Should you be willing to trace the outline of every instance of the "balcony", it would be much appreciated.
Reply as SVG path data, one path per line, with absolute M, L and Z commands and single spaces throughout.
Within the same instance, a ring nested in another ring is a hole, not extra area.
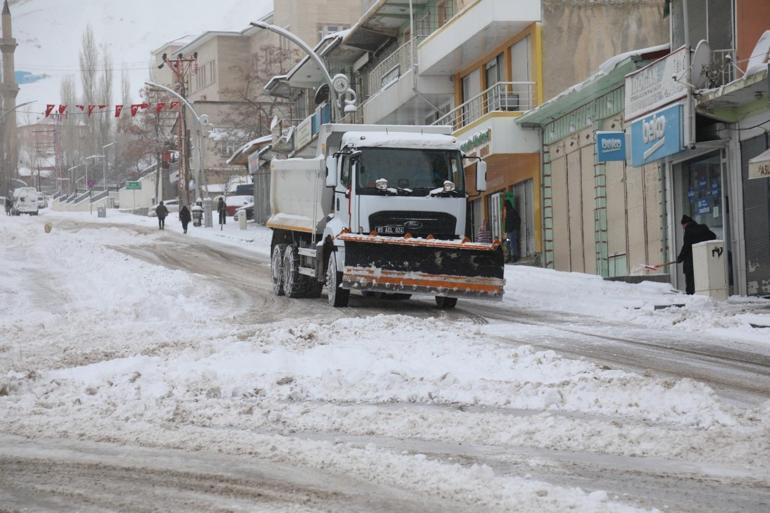
M 454 93 L 454 84 L 445 77 L 418 75 L 415 81 L 414 76 L 411 41 L 408 41 L 390 54 L 369 71 L 366 80 L 369 96 L 363 104 L 363 118 L 366 123 L 419 124 L 433 111 L 432 105 L 443 103 L 451 99 Z
M 496 49 L 507 40 L 533 23 L 541 20 L 541 0 L 479 0 L 470 6 L 459 12 L 444 25 L 420 42 L 419 51 L 420 74 L 435 75 L 450 75 L 456 71 L 467 67 L 483 56 Z
M 456 130 L 460 130 L 477 121 L 488 114 L 497 112 L 504 113 L 520 113 L 533 108 L 534 82 L 498 82 L 498 83 L 465 102 L 437 120 L 434 125 L 450 125 Z

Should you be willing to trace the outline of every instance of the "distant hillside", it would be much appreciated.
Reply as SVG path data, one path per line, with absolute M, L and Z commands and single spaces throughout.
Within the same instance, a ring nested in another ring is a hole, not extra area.
M 34 78 L 20 85 L 18 103 L 35 100 L 35 104 L 20 110 L 19 123 L 31 121 L 44 109 L 46 103 L 58 103 L 60 83 L 63 76 L 74 75 L 79 84 L 78 57 L 81 44 L 81 36 L 87 24 L 91 24 L 98 43 L 103 44 L 111 51 L 114 64 L 114 97 L 119 98 L 120 71 L 124 66 L 130 73 L 132 90 L 135 97 L 147 76 L 151 52 L 166 42 L 187 34 L 195 35 L 207 30 L 242 30 L 252 21 L 267 13 L 272 7 L 273 0 L 12 0 L 10 5 L 14 21 L 14 33 L 19 45 L 16 52 L 16 67 L 20 76 Z

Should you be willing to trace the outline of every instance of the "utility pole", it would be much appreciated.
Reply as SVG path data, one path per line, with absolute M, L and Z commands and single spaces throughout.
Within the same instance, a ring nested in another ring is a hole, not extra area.
M 189 196 L 189 140 L 186 123 L 186 105 L 183 103 L 180 107 L 180 114 L 178 124 L 178 137 L 180 152 L 179 177 L 178 184 L 180 203 L 182 205 L 189 205 L 190 201 Z M 173 72 L 176 82 L 176 87 L 177 91 L 182 98 L 186 99 L 187 93 L 187 82 L 191 73 L 197 72 L 197 52 L 190 57 L 186 57 L 181 53 L 174 59 L 169 59 L 165 53 L 162 57 L 163 62 L 160 66 L 168 65 Z M 158 162 L 158 172 L 160 172 L 160 162 Z

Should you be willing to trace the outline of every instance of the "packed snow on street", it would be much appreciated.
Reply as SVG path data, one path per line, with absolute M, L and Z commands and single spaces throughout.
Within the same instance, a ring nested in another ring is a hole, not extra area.
M 250 224 L 248 230 L 194 228 L 186 236 L 171 218 L 167 231 L 158 231 L 154 220 L 111 211 L 105 220 L 83 214 L 46 212 L 38 218 L 0 217 L 0 511 L 517 511 L 521 512 L 770 511 L 770 301 L 735 297 L 725 302 L 683 295 L 660 283 L 628 284 L 525 266 L 507 266 L 504 302 L 460 301 L 455 311 L 439 311 L 428 298 L 399 301 L 354 297 L 349 308 L 333 309 L 324 298 L 299 300 L 273 296 L 270 286 L 270 231 Z

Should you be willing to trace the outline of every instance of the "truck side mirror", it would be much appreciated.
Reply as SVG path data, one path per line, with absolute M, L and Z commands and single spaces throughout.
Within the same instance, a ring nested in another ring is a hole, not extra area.
M 337 160 L 334 156 L 330 156 L 326 158 L 326 187 L 336 187 L 338 183 L 337 178 Z
M 487 186 L 486 179 L 487 169 L 487 165 L 485 161 L 479 160 L 477 164 L 476 171 L 476 190 L 480 192 L 486 191 Z

